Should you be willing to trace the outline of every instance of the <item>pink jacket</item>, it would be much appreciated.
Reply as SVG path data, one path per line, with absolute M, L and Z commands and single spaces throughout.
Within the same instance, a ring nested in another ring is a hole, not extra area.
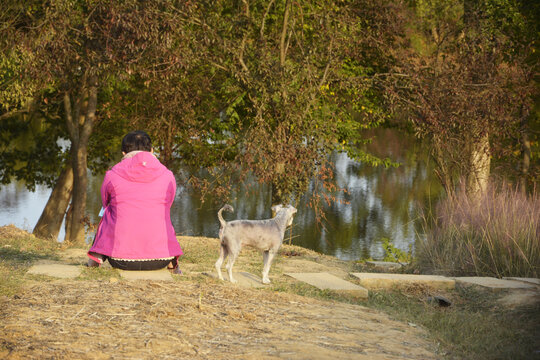
M 89 251 L 120 259 L 160 259 L 178 256 L 183 254 L 175 235 L 170 216 L 170 208 L 175 198 L 176 186 L 174 175 L 150 152 L 140 152 L 130 158 L 124 159 L 106 173 L 101 189 L 102 203 L 105 211 L 97 231 L 94 243 Z

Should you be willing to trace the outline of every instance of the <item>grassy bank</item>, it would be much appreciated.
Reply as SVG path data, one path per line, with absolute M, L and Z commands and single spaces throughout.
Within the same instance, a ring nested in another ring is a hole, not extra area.
M 433 342 L 438 343 L 441 357 L 449 359 L 530 359 L 538 356 L 540 348 L 540 308 L 538 304 L 518 307 L 505 307 L 498 301 L 507 294 L 503 292 L 491 293 L 472 288 L 461 288 L 443 293 L 420 287 L 396 288 L 390 291 L 370 291 L 369 299 L 363 300 L 329 291 L 322 291 L 306 284 L 296 282 L 283 274 L 287 272 L 297 272 L 326 271 L 354 282 L 346 275 L 352 271 L 367 271 L 366 267 L 360 263 L 341 261 L 333 257 L 319 254 L 312 251 L 293 246 L 284 246 L 269 274 L 273 284 L 261 290 L 241 290 L 253 292 L 253 296 L 260 296 L 260 292 L 277 292 L 294 294 L 326 301 L 332 301 L 362 305 L 385 312 L 394 318 L 412 326 L 425 328 Z M 26 270 L 33 262 L 43 259 L 59 259 L 61 251 L 66 249 L 61 245 L 37 239 L 15 228 L 0 228 L 0 296 L 13 297 L 25 286 L 25 282 L 47 281 L 51 279 L 25 275 Z M 178 289 L 196 284 L 201 294 L 211 293 L 218 281 L 199 273 L 213 270 L 213 265 L 217 257 L 218 240 L 205 238 L 181 237 L 180 241 L 186 254 L 180 261 L 185 275 L 175 278 Z M 235 266 L 235 271 L 246 271 L 260 275 L 262 256 L 257 252 L 245 248 Z M 85 269 L 79 281 L 121 281 L 115 269 Z M 451 307 L 441 307 L 427 300 L 434 294 L 442 295 L 452 302 Z
M 63 248 L 61 244 L 39 239 L 11 225 L 0 227 L 0 295 L 10 296 L 15 295 L 24 282 L 25 274 L 29 267 L 36 261 L 42 259 L 57 259 L 57 252 Z

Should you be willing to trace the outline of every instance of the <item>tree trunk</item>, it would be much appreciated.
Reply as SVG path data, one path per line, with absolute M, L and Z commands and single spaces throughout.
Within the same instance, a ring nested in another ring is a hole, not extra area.
M 452 167 L 448 165 L 448 162 L 453 160 L 447 159 L 448 154 L 445 154 L 440 144 L 441 139 L 434 139 L 431 145 L 432 152 L 432 156 L 436 164 L 435 173 L 446 192 L 448 196 L 453 196 L 455 192 L 455 184 L 453 178 Z
M 64 217 L 72 195 L 73 183 L 73 171 L 71 166 L 69 163 L 61 173 L 52 191 L 48 201 L 32 233 L 37 237 L 56 240 L 58 236 Z
M 280 37 L 280 65 L 281 71 L 283 75 L 281 85 L 281 94 L 283 101 L 283 105 L 286 106 L 288 97 L 287 88 L 288 83 L 284 81 L 286 77 L 284 76 L 286 58 L 288 46 L 288 42 L 286 42 L 290 12 L 290 0 L 287 0 L 285 4 L 284 16 L 283 18 L 282 29 Z
M 531 143 L 529 137 L 528 118 L 528 114 L 526 115 L 522 115 L 521 126 L 521 141 L 523 158 L 522 159 L 521 170 L 520 187 L 522 192 L 525 193 L 527 186 L 527 180 L 529 172 L 530 167 L 531 151 Z
M 163 147 L 162 151 L 160 155 L 160 159 L 165 166 L 169 167 L 172 161 L 173 155 L 173 145 L 174 137 L 173 139 L 174 130 L 173 125 L 173 121 L 170 117 L 167 121 L 167 131 L 163 141 Z
M 481 8 L 481 4 L 479 0 L 463 0 L 463 22 L 469 30 L 478 30 L 478 18 L 480 14 Z
M 66 211 L 65 222 L 65 237 L 64 241 L 67 241 L 68 235 L 66 235 L 71 233 L 72 217 L 72 209 L 73 201 L 72 201 L 69 206 L 68 210 Z
M 472 196 L 481 196 L 487 189 L 488 182 L 490 173 L 491 153 L 490 154 L 489 137 L 487 133 L 475 142 L 471 144 L 470 160 L 469 169 L 467 176 L 467 185 L 466 192 Z
M 274 183 L 272 183 L 271 194 L 272 203 L 271 201 L 272 206 L 274 205 L 283 204 L 283 191 Z
M 87 85 L 83 80 L 83 85 L 80 93 L 72 112 L 70 95 L 67 92 L 64 97 L 64 103 L 66 115 L 66 121 L 71 142 L 71 149 L 73 173 L 73 190 L 72 203 L 70 209 L 71 214 L 69 223 L 65 224 L 67 229 L 65 241 L 76 243 L 84 243 L 85 237 L 83 220 L 85 216 L 87 191 L 87 162 L 89 138 L 92 132 L 95 122 L 95 115 L 97 104 L 97 78 L 91 77 Z
M 285 10 L 284 14 L 281 34 L 280 39 L 280 66 L 283 71 L 285 64 L 287 49 L 286 43 L 286 39 L 290 10 L 290 0 L 287 0 L 285 6 Z
M 85 215 L 86 204 L 87 172 L 87 147 L 83 144 L 72 144 L 72 154 L 73 160 L 72 164 L 73 168 L 74 178 L 73 192 L 71 210 L 71 223 L 69 227 L 70 232 L 66 234 L 66 241 L 80 243 L 84 242 L 84 226 L 82 221 Z

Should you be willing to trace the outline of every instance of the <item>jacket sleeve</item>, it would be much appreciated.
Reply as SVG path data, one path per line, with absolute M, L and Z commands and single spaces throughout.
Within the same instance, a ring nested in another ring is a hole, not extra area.
M 169 207 L 172 206 L 176 196 L 176 188 L 177 190 L 176 180 L 172 172 L 168 172 L 170 173 L 170 180 L 169 185 L 167 191 L 167 202 Z
M 106 172 L 102 185 L 101 190 L 102 207 L 105 208 L 109 205 L 111 199 L 112 187 L 111 181 L 110 178 L 110 171 Z

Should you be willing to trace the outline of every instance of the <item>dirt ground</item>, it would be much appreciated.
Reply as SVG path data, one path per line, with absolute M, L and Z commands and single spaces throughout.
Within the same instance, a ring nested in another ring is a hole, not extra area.
M 303 256 L 279 256 L 269 274 L 276 287 L 244 288 L 200 274 L 211 269 L 217 255 L 217 239 L 180 237 L 185 254 L 180 262 L 185 275 L 175 277 L 174 281 L 126 281 L 105 268 L 105 276 L 95 269 L 86 269 L 81 277 L 71 280 L 26 275 L 21 287 L 14 296 L 0 296 L 0 359 L 279 359 L 436 359 L 436 345 L 429 341 L 424 330 L 391 319 L 381 312 L 357 305 L 315 299 L 275 290 L 292 279 L 283 274 L 287 271 L 327 271 L 342 276 L 347 270 L 343 262 L 296 247 L 285 247 L 285 251 Z M 85 249 L 63 249 L 50 254 L 63 263 L 82 266 L 86 260 Z M 260 254 L 247 251 L 239 258 L 237 269 L 259 274 L 261 266 Z
M 389 319 L 386 315 L 361 306 L 321 301 L 289 294 L 260 290 L 239 288 L 230 284 L 202 283 L 191 281 L 165 282 L 129 282 L 59 280 L 29 284 L 16 298 L 0 298 L 0 358 L 7 359 L 250 359 L 435 359 L 434 345 L 428 342 L 420 329 Z

